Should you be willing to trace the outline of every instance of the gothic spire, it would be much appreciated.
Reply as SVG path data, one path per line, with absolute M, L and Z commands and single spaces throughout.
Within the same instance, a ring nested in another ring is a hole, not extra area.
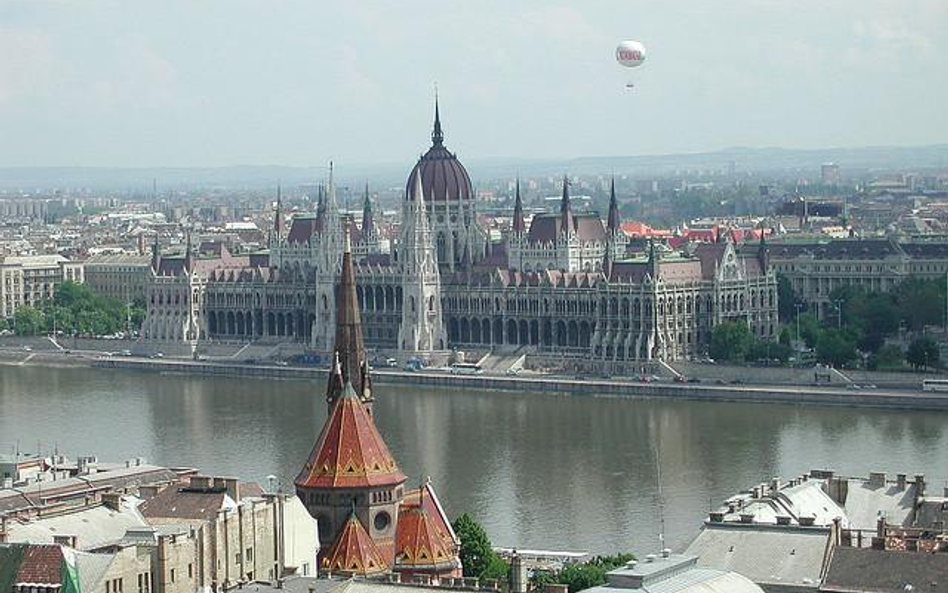
M 435 113 L 434 126 L 432 134 L 432 140 L 433 144 L 439 146 L 443 144 L 443 133 L 440 120 L 439 107 L 438 95 L 436 90 L 435 97 Z
M 276 207 L 274 215 L 274 225 L 273 229 L 274 233 L 274 240 L 278 242 L 281 240 L 283 231 L 284 222 L 282 208 L 282 198 L 281 185 L 278 183 L 277 190 L 277 194 Z
M 152 246 L 152 254 L 151 266 L 153 270 L 157 273 L 159 269 L 160 265 L 160 254 L 159 239 L 159 235 L 156 231 L 154 238 Z
M 525 230 L 525 226 L 520 189 L 520 181 L 518 176 L 516 181 L 514 213 L 513 218 L 513 232 L 516 234 L 522 234 Z
M 573 231 L 573 217 L 570 200 L 569 189 L 569 183 L 568 176 L 564 174 L 561 203 L 560 208 L 561 230 L 562 233 L 568 235 Z
M 613 176 L 611 181 L 610 192 L 610 200 L 607 224 L 607 228 L 610 234 L 614 235 L 619 232 L 621 223 L 615 190 L 615 181 Z
M 341 386 L 350 382 L 360 398 L 364 398 L 364 374 L 362 369 L 365 359 L 365 351 L 352 257 L 349 225 L 345 225 L 341 276 L 336 295 L 336 330 L 333 349 L 335 366 L 327 387 L 326 397 L 330 412 L 341 394 Z
M 192 257 L 191 236 L 191 232 L 189 228 L 186 232 L 186 246 L 184 267 L 187 272 L 191 272 L 192 268 Z
M 370 199 L 368 183 L 366 183 L 365 188 L 361 231 L 364 238 L 374 234 L 374 216 Z

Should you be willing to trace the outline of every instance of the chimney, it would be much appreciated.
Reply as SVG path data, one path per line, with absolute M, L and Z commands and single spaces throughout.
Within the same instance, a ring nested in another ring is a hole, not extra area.
M 776 518 L 777 525 L 785 526 L 790 525 L 791 521 L 791 517 L 784 515 L 778 515 Z
M 772 478 L 770 486 L 772 494 L 775 494 L 780 490 L 781 486 L 781 480 L 779 476 Z
M 925 492 L 925 479 L 924 474 L 916 474 L 915 477 L 916 492 L 916 496 L 919 497 L 924 496 Z
M 119 511 L 121 497 L 120 493 L 116 492 L 106 492 L 101 495 L 102 502 L 106 507 L 115 511 Z
M 876 537 L 884 539 L 885 535 L 885 526 L 886 524 L 884 515 L 877 518 L 877 522 Z
M 528 585 L 528 581 L 527 570 L 522 558 L 514 549 L 511 559 L 510 588 L 510 593 L 527 593 Z
M 671 553 L 671 549 L 669 548 L 663 548 L 662 551 L 662 557 L 667 559 L 668 558 L 669 558 Z
M 196 489 L 206 489 L 211 488 L 212 484 L 212 479 L 207 476 L 194 475 L 190 477 L 189 487 Z
M 77 535 L 57 534 L 59 535 L 53 535 L 54 544 L 56 544 L 75 549 L 77 548 Z
M 709 522 L 716 523 L 723 522 L 724 518 L 724 512 L 717 511 L 709 513 Z
M 804 526 L 808 527 L 810 526 L 814 526 L 815 522 L 815 516 L 811 515 L 809 516 L 802 516 L 798 517 L 798 522 L 800 526 Z
M 753 523 L 755 515 L 751 513 L 741 513 L 740 516 L 740 522 L 746 524 Z
M 143 485 L 138 487 L 139 493 L 139 497 L 143 500 L 148 500 L 156 496 L 161 489 L 161 486 L 157 485 L 149 484 L 151 485 Z
M 907 475 L 903 473 L 899 473 L 897 476 L 897 487 L 899 491 L 904 491 L 906 488 L 907 479 Z
M 885 486 L 886 476 L 885 472 L 870 472 L 869 479 L 870 486 L 874 488 L 880 488 Z
M 223 482 L 226 492 L 235 502 L 239 502 L 240 498 L 239 493 L 239 484 L 237 478 L 223 478 Z

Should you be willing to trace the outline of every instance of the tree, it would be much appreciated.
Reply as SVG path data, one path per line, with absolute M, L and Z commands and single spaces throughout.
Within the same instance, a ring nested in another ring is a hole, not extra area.
M 800 336 L 808 348 L 814 348 L 820 336 L 821 328 L 816 316 L 811 313 L 806 313 L 799 316 L 798 320 L 800 331 Z
M 468 514 L 464 513 L 453 522 L 452 526 L 460 541 L 460 558 L 462 563 L 464 576 L 486 579 L 503 577 L 507 572 L 506 564 L 493 549 L 489 537 L 482 527 Z
M 602 584 L 606 582 L 606 573 L 622 566 L 635 558 L 632 554 L 622 553 L 614 556 L 598 556 L 584 563 L 573 563 L 565 565 L 559 572 L 553 571 L 534 571 L 533 575 L 530 580 L 535 590 L 542 590 L 545 584 L 559 583 L 567 585 L 571 593 L 579 591 Z
M 778 316 L 781 321 L 786 322 L 793 319 L 796 314 L 796 305 L 798 301 L 794 292 L 789 278 L 782 274 L 777 274 Z
M 944 321 L 945 299 L 945 289 L 943 281 L 926 280 L 918 278 L 911 278 L 901 282 L 896 291 L 896 298 L 898 302 L 901 316 L 910 330 L 921 330 L 927 325 L 938 325 Z
M 43 333 L 45 324 L 45 320 L 43 312 L 30 306 L 21 306 L 16 309 L 14 315 L 14 320 L 15 334 L 23 336 L 31 336 Z
M 743 360 L 752 340 L 746 323 L 740 322 L 724 322 L 713 328 L 710 346 L 710 355 L 716 359 L 738 362 Z
M 855 341 L 849 333 L 845 331 L 834 329 L 828 329 L 821 332 L 818 340 L 816 344 L 816 355 L 819 362 L 837 367 L 842 367 L 847 363 L 857 358 L 855 345 Z
M 936 366 L 939 362 L 940 354 L 938 346 L 930 337 L 921 337 L 914 340 L 910 345 L 906 355 L 906 359 L 913 368 L 917 370 L 921 368 Z
M 789 347 L 792 345 L 792 338 L 790 330 L 788 326 L 783 326 L 779 334 L 779 344 Z
M 868 361 L 868 366 L 869 370 L 897 370 L 903 367 L 904 363 L 904 359 L 903 354 L 897 346 L 889 345 L 883 345 L 875 353 L 871 355 Z

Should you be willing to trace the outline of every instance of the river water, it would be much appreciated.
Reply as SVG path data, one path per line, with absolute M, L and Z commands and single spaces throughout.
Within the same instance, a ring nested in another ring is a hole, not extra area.
M 939 490 L 948 474 L 948 413 L 792 406 L 571 397 L 523 392 L 443 391 L 401 386 L 377 386 L 376 420 L 383 435 L 411 483 L 430 475 L 450 516 L 469 511 L 486 527 L 495 545 L 608 553 L 625 550 L 643 553 L 658 550 L 663 520 L 667 546 L 678 549 L 691 541 L 709 509 L 734 492 L 778 475 L 786 479 L 814 468 L 830 468 L 847 475 L 866 475 L 870 471 L 924 473 Z M 0 450 L 57 450 L 71 457 L 93 454 L 108 462 L 139 456 L 161 465 L 199 467 L 203 472 L 262 481 L 272 473 L 289 490 L 326 417 L 322 382 L 171 375 L 91 369 L 0 366 Z

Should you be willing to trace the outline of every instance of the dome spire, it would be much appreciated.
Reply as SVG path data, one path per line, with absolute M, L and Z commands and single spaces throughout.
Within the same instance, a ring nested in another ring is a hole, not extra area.
M 435 90 L 435 113 L 434 128 L 432 134 L 432 141 L 434 145 L 442 145 L 444 138 L 440 120 L 439 106 L 437 87 Z

